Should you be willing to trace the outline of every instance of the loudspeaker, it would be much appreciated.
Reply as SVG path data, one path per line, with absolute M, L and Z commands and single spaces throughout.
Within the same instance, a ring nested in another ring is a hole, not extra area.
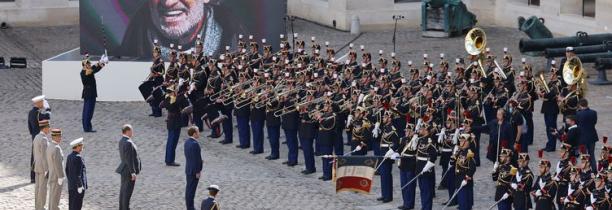
M 26 68 L 27 66 L 27 62 L 25 57 L 11 57 L 10 60 L 10 68 Z
M 0 69 L 4 69 L 8 67 L 6 66 L 5 63 L 4 57 L 0 57 Z

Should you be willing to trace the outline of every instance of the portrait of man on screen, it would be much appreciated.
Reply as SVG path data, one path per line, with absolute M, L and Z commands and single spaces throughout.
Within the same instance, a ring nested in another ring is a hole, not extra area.
M 231 14 L 230 8 L 224 6 L 224 0 L 146 0 L 139 8 L 136 12 L 132 14 L 126 31 L 118 51 L 123 55 L 135 57 L 150 57 L 154 40 L 158 40 L 162 49 L 162 54 L 166 55 L 170 52 L 169 48 L 170 44 L 181 45 L 183 51 L 190 51 L 194 50 L 197 37 L 200 36 L 203 43 L 203 53 L 207 54 L 211 53 L 216 54 L 227 45 L 235 44 L 237 39 L 237 34 L 242 32 L 244 28 L 241 23 L 234 18 L 230 18 Z

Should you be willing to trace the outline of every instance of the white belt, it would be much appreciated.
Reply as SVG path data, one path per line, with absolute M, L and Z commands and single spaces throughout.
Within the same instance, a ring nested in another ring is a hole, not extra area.
M 424 161 L 428 161 L 429 159 L 430 158 L 422 157 L 417 157 L 417 160 Z
M 403 154 L 400 156 L 405 157 L 414 157 L 414 155 L 410 154 Z
M 452 152 L 453 149 L 445 148 L 441 148 L 441 151 L 444 152 Z
M 390 147 L 390 144 L 381 144 L 380 147 Z

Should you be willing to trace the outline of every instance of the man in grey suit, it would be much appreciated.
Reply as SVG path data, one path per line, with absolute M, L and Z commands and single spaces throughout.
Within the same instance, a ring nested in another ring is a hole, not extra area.
M 47 178 L 48 168 L 46 156 L 46 153 L 48 141 L 47 134 L 48 136 L 50 131 L 49 126 L 49 120 L 42 120 L 38 122 L 40 131 L 35 137 L 33 141 L 34 170 L 35 174 L 35 210 L 40 210 L 45 208 L 47 192 Z
M 127 124 L 122 127 L 122 137 L 119 142 L 119 150 L 121 162 L 116 170 L 121 176 L 120 203 L 120 210 L 126 210 L 130 209 L 129 204 L 135 184 L 136 178 L 139 173 L 141 169 L 141 165 L 140 160 L 137 153 L 137 148 L 131 138 L 133 134 L 131 125 Z
M 48 172 L 49 181 L 48 179 L 49 189 L 49 199 L 48 210 L 59 210 L 59 202 L 61 194 L 63 183 L 65 177 L 63 161 L 63 153 L 61 147 L 59 145 L 62 139 L 61 129 L 51 129 L 52 141 L 48 142 L 46 153 L 47 160 L 49 173 Z

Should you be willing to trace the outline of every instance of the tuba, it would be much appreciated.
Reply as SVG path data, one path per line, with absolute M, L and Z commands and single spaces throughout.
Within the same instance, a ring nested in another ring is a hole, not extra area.
M 575 56 L 570 58 L 564 63 L 562 72 L 563 80 L 570 86 L 576 84 L 577 86 L 576 94 L 583 97 L 586 92 L 586 83 L 585 79 L 586 75 L 582 66 L 580 59 Z
M 465 48 L 467 52 L 471 55 L 478 56 L 478 63 L 482 74 L 486 79 L 487 75 L 482 65 L 483 53 L 485 51 L 486 45 L 486 34 L 483 29 L 477 28 L 473 28 L 466 34 L 465 41 Z

